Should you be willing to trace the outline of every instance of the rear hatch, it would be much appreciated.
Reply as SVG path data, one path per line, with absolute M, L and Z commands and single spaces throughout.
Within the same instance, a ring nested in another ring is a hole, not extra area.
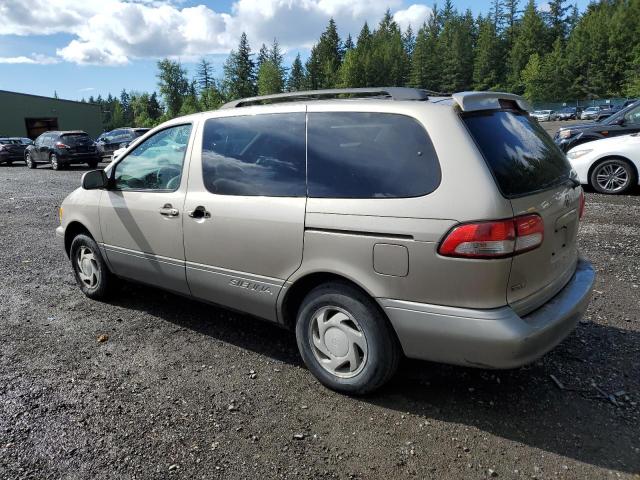
M 537 214 L 542 218 L 544 225 L 542 244 L 538 248 L 514 256 L 507 289 L 507 302 L 521 315 L 527 314 L 540 306 L 560 291 L 573 275 L 577 262 L 577 236 L 582 189 L 573 179 L 571 167 L 566 158 L 542 127 L 525 112 L 516 108 L 515 109 L 487 110 L 463 113 L 463 120 L 485 159 L 503 196 L 511 201 L 514 216 Z
M 69 152 L 72 153 L 82 154 L 92 152 L 96 150 L 95 146 L 91 138 L 87 134 L 75 133 L 70 133 L 61 135 L 60 141 L 69 147 Z
M 0 141 L 3 146 L 3 150 L 9 152 L 10 157 L 17 157 L 21 158 L 24 154 L 26 146 L 21 143 L 20 141 L 12 139 L 9 139 Z

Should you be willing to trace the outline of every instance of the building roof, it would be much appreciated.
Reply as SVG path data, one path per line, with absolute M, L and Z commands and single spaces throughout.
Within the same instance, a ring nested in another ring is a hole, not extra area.
M 25 93 L 20 92 L 16 92 L 4 90 L 0 90 L 0 93 L 3 93 L 13 95 L 17 95 L 43 99 L 54 101 L 64 102 L 78 104 L 82 105 L 97 106 L 101 106 L 95 103 L 83 102 L 74 100 L 70 100 L 57 98 Z

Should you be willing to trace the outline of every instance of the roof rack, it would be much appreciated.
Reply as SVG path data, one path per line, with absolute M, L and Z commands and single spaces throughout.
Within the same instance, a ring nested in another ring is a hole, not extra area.
M 221 108 L 226 109 L 257 105 L 268 103 L 279 103 L 301 101 L 313 101 L 326 99 L 343 97 L 350 98 L 384 98 L 399 101 L 405 100 L 414 101 L 425 101 L 429 99 L 428 95 L 435 93 L 427 90 L 411 88 L 397 87 L 381 87 L 377 88 L 356 88 L 334 89 L 303 91 L 252 97 L 233 101 L 224 104 Z

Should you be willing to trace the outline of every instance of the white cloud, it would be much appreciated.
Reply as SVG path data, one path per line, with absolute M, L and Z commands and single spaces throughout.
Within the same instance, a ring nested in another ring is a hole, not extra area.
M 269 43 L 276 37 L 284 49 L 308 47 L 315 42 L 331 17 L 335 19 L 341 34 L 357 34 L 365 20 L 374 25 L 389 7 L 393 11 L 395 20 L 404 28 L 411 24 L 416 30 L 427 18 L 432 9 L 423 4 L 414 4 L 404 9 L 404 0 L 388 0 L 384 3 L 370 0 L 235 0 L 229 13 L 218 12 L 207 6 L 184 7 L 180 0 L 66 0 L 1 0 L 0 5 L 0 34 L 31 35 L 66 33 L 73 36 L 69 43 L 57 50 L 57 56 L 67 61 L 80 64 L 122 65 L 139 58 L 177 57 L 189 58 L 207 54 L 226 53 L 235 48 L 241 33 L 246 32 L 253 49 L 257 50 L 261 43 Z
M 0 64 L 33 64 L 48 65 L 52 64 L 59 63 L 59 59 L 55 57 L 51 57 L 39 54 L 33 54 L 30 56 L 2 57 L 0 57 Z
M 422 4 L 413 4 L 406 9 L 397 11 L 394 15 L 394 19 L 403 30 L 406 30 L 410 25 L 415 33 L 428 19 L 432 13 L 432 9 Z

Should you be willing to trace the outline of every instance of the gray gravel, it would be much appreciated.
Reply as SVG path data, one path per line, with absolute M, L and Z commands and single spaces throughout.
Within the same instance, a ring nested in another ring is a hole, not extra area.
M 580 239 L 582 252 L 594 261 L 599 273 L 594 300 L 578 330 L 545 358 L 523 369 L 496 372 L 406 361 L 392 384 L 369 398 L 351 398 L 328 391 L 317 383 L 300 362 L 293 335 L 272 325 L 141 286 L 125 284 L 114 301 L 103 304 L 86 299 L 75 285 L 68 261 L 54 240 L 58 206 L 66 194 L 78 185 L 83 169 L 55 172 L 44 166 L 32 172 L 21 165 L 0 168 L 0 283 L 0 479 L 330 478 L 359 479 L 423 478 L 443 479 L 530 478 L 640 478 L 640 324 L 638 313 L 640 290 L 640 196 L 608 197 L 589 193 Z

